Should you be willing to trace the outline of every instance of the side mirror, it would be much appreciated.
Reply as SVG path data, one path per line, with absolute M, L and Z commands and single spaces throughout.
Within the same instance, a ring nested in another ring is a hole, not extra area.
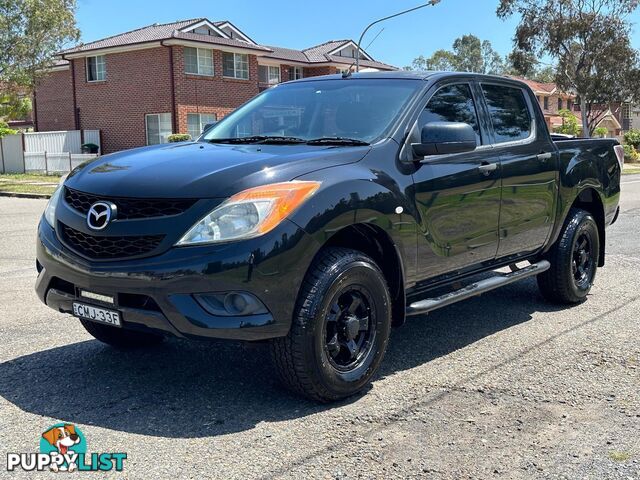
M 413 153 L 415 157 L 420 158 L 431 155 L 436 155 L 460 153 L 472 151 L 476 149 L 476 134 L 472 127 L 466 123 L 458 122 L 430 122 L 422 127 L 421 134 L 421 143 L 412 144 Z

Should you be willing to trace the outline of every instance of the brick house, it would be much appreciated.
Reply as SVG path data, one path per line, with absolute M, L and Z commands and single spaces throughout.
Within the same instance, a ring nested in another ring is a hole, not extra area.
M 160 25 L 156 24 L 75 47 L 61 52 L 59 61 L 38 81 L 34 94 L 34 123 L 37 131 L 99 129 L 102 133 L 102 150 L 106 153 L 134 147 L 165 142 L 170 133 L 188 133 L 196 137 L 205 124 L 218 120 L 261 91 L 279 82 L 305 77 L 337 73 L 347 70 L 355 62 L 356 46 L 352 40 L 331 41 L 302 50 L 259 45 L 229 21 L 212 22 L 204 17 Z M 363 70 L 394 70 L 392 66 L 376 61 L 362 50 L 360 64 Z
M 539 103 L 549 130 L 553 132 L 556 128 L 562 126 L 563 119 L 559 114 L 560 109 L 570 110 L 576 117 L 580 126 L 582 122 L 580 108 L 575 94 L 560 91 L 555 83 L 544 83 L 517 77 L 512 77 L 524 82 L 532 89 Z M 629 120 L 631 112 L 628 104 L 613 104 L 609 105 L 594 106 L 592 112 L 594 118 L 599 118 L 597 126 L 606 128 L 608 132 L 606 137 L 621 138 L 622 134 L 630 128 Z
M 559 114 L 559 111 L 564 109 L 572 111 L 574 110 L 575 95 L 560 91 L 557 87 L 555 83 L 544 83 L 517 77 L 513 77 L 527 84 L 533 91 L 541 108 L 548 127 L 552 131 L 557 127 L 562 125 L 562 118 Z

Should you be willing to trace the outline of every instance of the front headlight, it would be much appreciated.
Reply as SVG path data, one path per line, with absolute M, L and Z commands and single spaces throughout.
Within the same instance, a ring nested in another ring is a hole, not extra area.
M 178 246 L 223 242 L 250 238 L 265 234 L 274 228 L 284 219 L 316 192 L 321 182 L 305 181 L 292 181 L 267 185 L 246 190 L 233 196 L 212 211 L 197 223 L 177 242 Z
M 55 228 L 55 223 L 56 219 L 55 214 L 56 208 L 60 198 L 62 190 L 62 186 L 64 181 L 64 178 L 52 194 L 46 206 L 44 213 L 44 217 L 47 222 L 51 227 Z

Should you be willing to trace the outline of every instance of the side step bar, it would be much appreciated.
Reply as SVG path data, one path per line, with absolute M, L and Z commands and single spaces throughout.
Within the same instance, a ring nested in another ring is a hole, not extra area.
M 475 296 L 482 294 L 511 283 L 542 273 L 550 268 L 550 264 L 546 259 L 539 262 L 520 269 L 515 270 L 510 273 L 497 275 L 471 284 L 460 289 L 437 297 L 425 299 L 412 303 L 407 307 L 406 314 L 408 316 L 424 314 L 432 311 Z

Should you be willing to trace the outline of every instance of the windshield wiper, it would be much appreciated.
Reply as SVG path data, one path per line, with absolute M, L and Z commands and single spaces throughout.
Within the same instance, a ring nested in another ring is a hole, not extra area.
M 349 138 L 343 137 L 322 137 L 306 141 L 307 144 L 312 145 L 320 145 L 324 144 L 331 145 L 344 145 L 361 146 L 365 146 L 370 145 L 368 142 L 356 139 Z
M 305 140 L 297 137 L 279 136 L 269 136 L 255 135 L 255 136 L 220 138 L 215 138 L 207 140 L 210 143 L 245 144 L 292 144 L 305 143 Z

